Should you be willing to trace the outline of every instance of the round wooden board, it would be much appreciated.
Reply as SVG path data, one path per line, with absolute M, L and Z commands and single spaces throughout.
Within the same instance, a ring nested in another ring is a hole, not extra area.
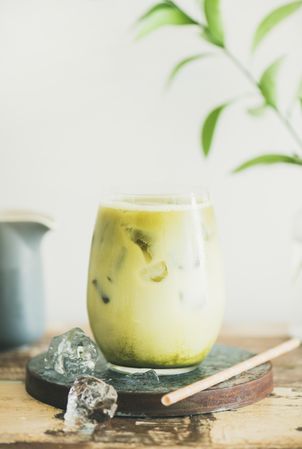
M 195 370 L 185 374 L 160 376 L 159 381 L 153 375 L 127 375 L 114 372 L 107 368 L 105 361 L 98 367 L 94 375 L 115 387 L 118 393 L 118 416 L 139 417 L 159 417 L 193 415 L 233 409 L 248 405 L 266 397 L 273 389 L 272 363 L 265 363 L 251 370 L 195 395 L 169 407 L 163 406 L 160 401 L 161 396 L 165 393 L 213 374 L 252 356 L 250 352 L 238 348 L 221 345 L 215 345 L 208 357 Z M 33 397 L 45 403 L 66 410 L 67 398 L 71 383 L 66 382 L 63 377 L 53 373 L 44 373 L 43 364 L 44 354 L 40 354 L 29 361 L 26 372 L 26 390 Z

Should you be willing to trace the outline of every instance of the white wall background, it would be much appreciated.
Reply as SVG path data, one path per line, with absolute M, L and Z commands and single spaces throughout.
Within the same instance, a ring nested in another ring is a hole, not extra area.
M 47 235 L 43 245 L 49 323 L 86 321 L 85 290 L 90 241 L 97 205 L 105 190 L 143 183 L 182 185 L 208 185 L 212 193 L 218 218 L 226 268 L 228 303 L 226 320 L 230 322 L 279 322 L 287 319 L 289 306 L 290 228 L 293 214 L 302 204 L 302 170 L 294 167 L 259 168 L 234 177 L 229 174 L 230 169 L 247 157 L 270 151 L 280 152 L 295 148 L 295 144 L 272 115 L 267 114 L 264 119 L 251 119 L 239 104 L 227 113 L 222 121 L 212 154 L 207 163 L 202 159 L 198 145 L 198 131 L 203 115 L 215 104 L 251 87 L 225 59 L 209 59 L 187 68 L 178 79 L 170 92 L 163 94 L 163 83 L 172 65 L 182 57 L 206 48 L 190 30 L 162 30 L 145 40 L 135 43 L 132 23 L 153 2 L 142 0 L 0 0 L 0 208 L 29 208 L 51 214 L 57 221 L 57 230 Z M 259 74 L 265 65 L 280 54 L 289 53 L 281 81 L 281 92 L 294 91 L 294 81 L 301 70 L 302 12 L 283 25 L 259 50 L 254 65 L 254 74 Z M 283 2 L 276 0 L 225 0 L 223 5 L 230 46 L 241 59 L 248 60 L 248 47 L 254 26 L 266 12 Z M 182 4 L 194 12 L 198 2 L 183 0 Z

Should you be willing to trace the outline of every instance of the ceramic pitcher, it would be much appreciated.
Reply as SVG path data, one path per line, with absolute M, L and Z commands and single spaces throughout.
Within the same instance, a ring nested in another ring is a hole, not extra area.
M 44 313 L 43 274 L 40 247 L 42 237 L 53 225 L 52 220 L 48 217 L 33 213 L 12 211 L 14 212 L 0 212 L 0 350 L 4 350 L 33 342 L 41 337 L 45 326 Z

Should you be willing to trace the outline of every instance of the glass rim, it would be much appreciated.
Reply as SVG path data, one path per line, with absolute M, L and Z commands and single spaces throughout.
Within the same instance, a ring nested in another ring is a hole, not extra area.
M 188 190 L 187 192 L 161 193 L 116 193 L 105 195 L 100 202 L 99 206 L 102 207 L 114 208 L 130 210 L 167 210 L 174 209 L 179 210 L 199 208 L 203 207 L 211 202 L 210 197 L 208 192 L 204 190 Z

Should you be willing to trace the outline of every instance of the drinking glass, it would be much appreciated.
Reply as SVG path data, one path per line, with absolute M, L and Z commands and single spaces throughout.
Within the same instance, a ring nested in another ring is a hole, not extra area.
M 208 195 L 187 193 L 179 195 L 122 195 L 105 199 L 99 206 L 91 248 L 88 282 L 88 311 L 91 328 L 96 341 L 112 369 L 122 372 L 132 372 L 154 369 L 160 374 L 182 373 L 194 369 L 206 356 L 216 340 L 222 321 L 224 306 L 224 288 L 222 262 L 214 214 Z

